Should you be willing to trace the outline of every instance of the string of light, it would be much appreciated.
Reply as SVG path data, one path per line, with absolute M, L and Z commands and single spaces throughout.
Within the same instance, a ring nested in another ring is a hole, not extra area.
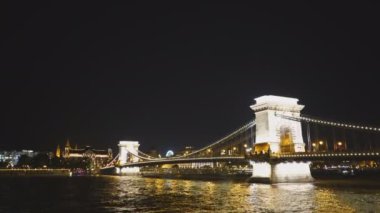
M 139 154 L 140 154 L 150 159 L 160 159 L 155 157 L 154 157 L 143 152 L 139 150 L 137 150 Z
M 232 137 L 235 136 L 240 133 L 243 132 L 252 127 L 255 125 L 255 121 L 251 121 L 224 137 L 209 145 L 192 152 L 186 155 L 182 156 L 176 156 L 168 158 L 165 159 L 178 159 L 187 158 L 194 155 L 198 153 L 206 150 L 211 148 L 212 147 L 222 143 L 226 141 Z M 163 158 L 159 158 L 151 156 L 139 150 L 137 150 L 139 154 L 144 155 L 142 156 L 133 154 L 132 152 L 128 152 L 140 159 L 150 161 L 159 160 Z
M 250 122 L 236 130 L 226 136 L 211 144 L 193 152 L 190 153 L 186 156 L 191 156 L 202 151 L 204 151 L 214 146 L 224 142 L 234 136 L 254 126 L 255 126 L 255 121 L 252 121 Z
M 150 158 L 149 157 L 147 158 L 140 155 L 137 155 L 132 152 L 131 153 L 128 149 L 128 153 L 131 154 L 136 157 L 140 159 L 146 160 L 149 161 L 155 160 L 160 158 L 152 158 L 154 157 Z
M 369 126 L 365 126 L 359 125 L 349 124 L 337 122 L 334 122 L 322 120 L 309 118 L 305 117 L 301 117 L 301 119 L 306 121 L 316 123 L 333 126 L 337 127 L 341 127 L 348 128 L 364 130 L 380 132 L 380 128 L 373 127 Z
M 119 157 L 120 153 L 118 153 L 114 158 L 114 159 L 109 162 L 105 167 L 105 168 L 110 167 L 112 167 L 115 162 Z
M 359 125 L 343 123 L 341 122 L 336 122 L 318 119 L 306 117 L 304 116 L 290 116 L 278 114 L 275 115 L 278 116 L 285 118 L 300 120 L 304 120 L 305 121 L 319 124 L 332 126 L 336 127 L 351 128 L 351 129 L 364 130 L 371 131 L 380 132 L 380 128 L 368 126 Z
M 169 163 L 179 163 L 183 162 L 200 161 L 208 161 L 225 160 L 229 161 L 230 160 L 241 160 L 246 158 L 243 156 L 229 156 L 227 157 L 207 157 L 187 158 L 181 158 L 177 159 L 169 158 L 164 158 L 153 160 L 148 161 L 132 162 L 127 163 L 120 166 L 126 166 L 143 165 L 155 163 L 164 163 L 162 162 Z M 138 155 L 132 154 L 133 155 L 137 157 L 139 157 Z

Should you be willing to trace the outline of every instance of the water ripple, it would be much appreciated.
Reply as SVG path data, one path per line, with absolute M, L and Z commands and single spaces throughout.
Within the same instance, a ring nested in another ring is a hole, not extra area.
M 123 177 L 96 177 L 74 178 L 2 178 L 0 184 L 0 212 L 129 212 L 380 212 L 380 187 L 341 186 L 306 183 L 298 184 L 258 184 L 242 182 L 224 181 L 203 181 L 145 178 L 129 176 Z

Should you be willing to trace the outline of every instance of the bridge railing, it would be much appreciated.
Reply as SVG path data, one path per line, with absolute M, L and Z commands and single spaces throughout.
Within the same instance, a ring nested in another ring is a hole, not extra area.
M 261 162 L 265 162 L 281 160 L 324 160 L 324 159 L 328 160 L 332 159 L 337 160 L 367 160 L 380 159 L 380 152 L 322 152 L 324 153 L 318 152 L 309 152 L 287 153 L 271 153 L 267 152 L 267 153 L 252 154 L 248 156 L 248 159 Z

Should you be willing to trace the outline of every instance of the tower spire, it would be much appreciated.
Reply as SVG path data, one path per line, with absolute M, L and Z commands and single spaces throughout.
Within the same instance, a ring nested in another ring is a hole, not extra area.
M 67 157 L 65 158 L 69 157 L 71 148 L 70 144 L 69 139 L 67 139 L 65 148 L 63 149 L 65 149 L 64 156 L 65 157 Z
M 58 145 L 56 149 L 56 157 L 59 158 L 61 157 L 61 150 L 59 144 Z
M 70 148 L 71 149 L 70 143 L 68 138 L 66 142 L 66 147 Z

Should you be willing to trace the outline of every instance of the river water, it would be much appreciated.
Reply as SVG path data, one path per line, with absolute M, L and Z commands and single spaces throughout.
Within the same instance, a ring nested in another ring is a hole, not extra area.
M 119 177 L 115 176 L 102 176 L 98 177 L 19 177 L 15 178 L 5 177 L 0 177 L 0 212 L 126 212 L 346 212 L 380 212 L 380 186 L 365 182 L 347 183 L 338 182 L 270 184 L 259 184 L 243 182 L 225 181 L 203 181 L 147 178 L 128 176 Z

